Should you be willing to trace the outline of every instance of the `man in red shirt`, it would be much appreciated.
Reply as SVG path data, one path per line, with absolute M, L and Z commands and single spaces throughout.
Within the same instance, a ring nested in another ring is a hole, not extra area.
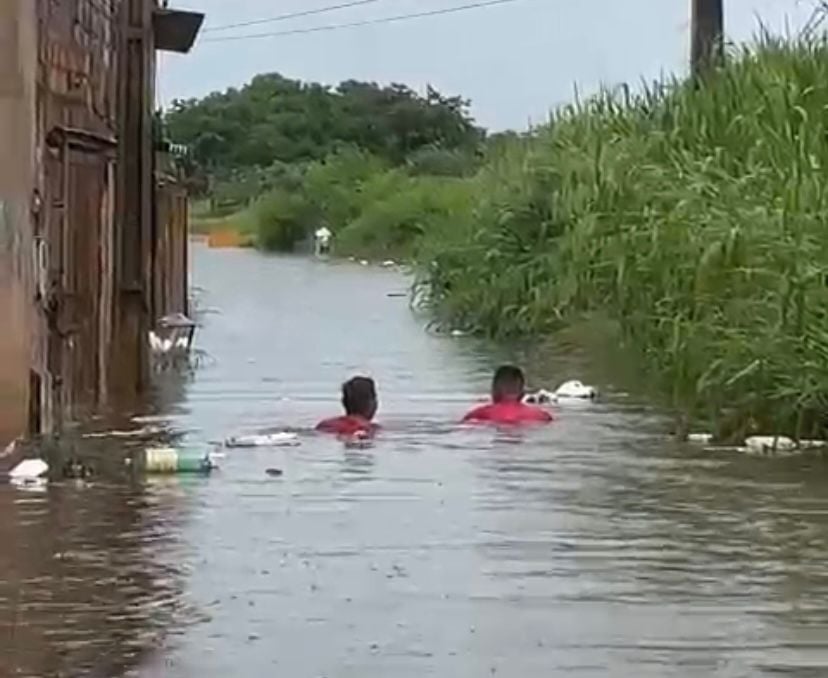
M 533 423 L 548 423 L 554 420 L 552 415 L 544 409 L 523 403 L 525 387 L 525 380 L 522 370 L 515 366 L 508 365 L 500 367 L 496 372 L 492 384 L 492 403 L 475 409 L 470 412 L 462 420 L 467 423 L 487 423 L 515 425 Z
M 378 408 L 378 401 L 374 382 L 371 378 L 356 376 L 342 385 L 342 402 L 346 415 L 324 420 L 317 425 L 316 430 L 320 432 L 346 436 L 371 436 L 380 428 L 372 421 Z

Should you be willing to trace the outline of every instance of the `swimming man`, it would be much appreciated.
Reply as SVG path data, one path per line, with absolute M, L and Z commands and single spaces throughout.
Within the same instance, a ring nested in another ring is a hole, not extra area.
M 378 401 L 374 381 L 368 377 L 356 376 L 342 385 L 342 403 L 346 415 L 325 420 L 319 423 L 316 429 L 321 432 L 345 436 L 366 435 L 373 435 L 380 428 L 372 421 L 378 409 Z
M 492 402 L 471 411 L 462 420 L 467 423 L 483 423 L 506 424 L 512 425 L 534 423 L 548 423 L 554 420 L 552 415 L 547 411 L 539 407 L 528 405 L 523 402 L 525 390 L 525 378 L 521 369 L 510 365 L 506 365 L 497 369 L 492 382 Z

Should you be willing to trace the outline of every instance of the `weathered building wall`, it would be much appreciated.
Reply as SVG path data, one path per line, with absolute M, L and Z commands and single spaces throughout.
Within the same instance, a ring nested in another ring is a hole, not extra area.
M 125 0 L 120 24 L 123 38 L 119 78 L 119 137 L 117 175 L 117 213 L 119 222 L 117 245 L 118 286 L 113 351 L 113 363 L 116 373 L 113 383 L 119 403 L 127 407 L 146 389 L 149 373 L 147 334 L 151 325 L 150 317 L 152 302 L 152 257 L 153 139 L 154 73 L 155 61 L 152 25 L 152 15 L 157 3 L 153 0 Z
M 188 282 L 189 275 L 188 198 L 186 190 L 179 181 L 174 164 L 166 154 L 158 153 L 156 163 L 155 224 L 153 263 L 153 293 L 152 316 L 157 319 L 173 313 L 189 313 L 188 302 L 189 297 Z
M 36 42 L 36 17 L 34 4 L 29 0 L 1 0 L 0 7 L 0 279 L 0 445 L 0 451 L 22 431 L 26 429 L 29 406 L 30 364 L 39 358 L 34 347 L 34 314 L 32 302 L 35 292 L 32 261 L 33 247 L 33 226 L 32 209 L 34 182 L 34 133 Z
M 106 404 L 130 404 L 146 390 L 149 364 L 147 333 L 158 317 L 172 311 L 186 311 L 187 281 L 186 195 L 164 174 L 156 187 L 153 124 L 156 48 L 188 52 L 204 16 L 161 8 L 158 0 L 0 0 L 0 306 L 0 452 L 10 440 L 26 432 L 54 431 L 64 420 L 80 418 Z
M 120 16 L 122 0 L 37 0 L 39 20 L 37 146 L 42 163 L 40 175 L 44 200 L 44 236 L 48 246 L 48 292 L 42 308 L 47 320 L 47 376 L 43 382 L 43 398 L 52 421 L 80 417 L 102 405 L 107 396 L 110 373 L 110 352 L 115 289 L 112 281 L 115 271 L 114 168 L 119 106 L 117 86 L 120 44 Z

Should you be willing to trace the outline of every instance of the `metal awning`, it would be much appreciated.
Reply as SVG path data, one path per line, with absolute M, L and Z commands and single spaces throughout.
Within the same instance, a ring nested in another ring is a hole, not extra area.
M 153 13 L 153 25 L 155 48 L 159 50 L 183 53 L 188 53 L 192 48 L 206 16 L 202 13 L 164 8 L 158 8 Z

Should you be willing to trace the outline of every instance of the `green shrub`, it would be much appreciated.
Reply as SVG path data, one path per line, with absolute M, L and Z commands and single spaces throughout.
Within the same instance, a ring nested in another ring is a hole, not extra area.
M 359 217 L 339 233 L 337 247 L 339 251 L 371 256 L 408 257 L 413 255 L 428 242 L 439 240 L 445 233 L 461 228 L 461 223 L 468 222 L 471 214 L 471 183 L 458 179 L 424 178 L 410 178 L 398 173 L 386 173 L 375 178 L 371 185 L 366 186 L 366 193 L 373 196 Z
M 469 152 L 455 149 L 444 149 L 437 147 L 425 147 L 409 155 L 406 165 L 408 172 L 414 176 L 463 177 L 473 175 L 477 169 L 479 164 L 477 158 Z
M 316 221 L 317 215 L 316 209 L 307 199 L 303 193 L 286 191 L 279 189 L 262 196 L 253 207 L 253 213 L 256 225 L 257 239 L 259 246 L 265 249 L 286 252 L 293 251 L 299 243 L 307 238 Z

